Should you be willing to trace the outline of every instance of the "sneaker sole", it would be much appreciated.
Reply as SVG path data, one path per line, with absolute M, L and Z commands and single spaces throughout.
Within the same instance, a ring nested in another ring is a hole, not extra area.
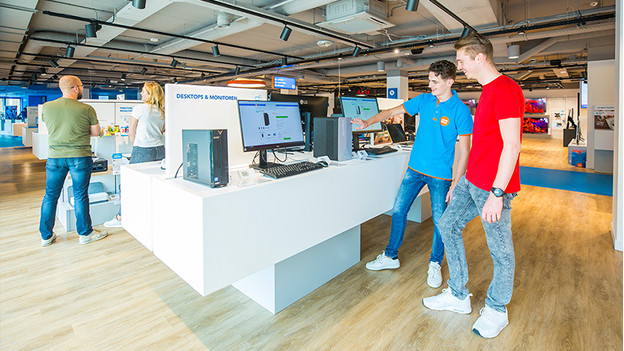
M 366 269 L 373 271 L 377 271 L 389 269 L 396 269 L 400 268 L 400 266 L 394 267 L 387 267 L 373 268 L 366 266 Z
M 431 282 L 427 281 L 427 285 L 430 287 L 435 289 L 440 287 L 442 284 L 442 282 L 441 282 L 437 285 L 433 285 L 429 283 Z
M 103 235 L 91 240 L 82 242 L 79 241 L 79 244 L 83 245 L 98 241 L 105 238 L 106 236 L 107 238 L 107 234 L 105 235 Z
M 481 334 L 478 330 L 479 329 L 473 328 L 472 330 L 473 332 L 481 337 L 486 339 L 490 339 L 495 337 L 499 335 L 502 330 L 508 325 L 508 321 L 495 335 L 489 336 L 485 336 Z
M 45 247 L 49 246 L 55 242 L 56 241 L 56 237 L 54 234 L 54 237 L 50 239 L 47 240 L 51 240 L 50 241 L 46 243 L 45 244 L 42 240 L 41 247 Z
M 440 311 L 448 311 L 460 314 L 464 314 L 466 315 L 471 313 L 472 311 L 471 309 L 467 311 L 463 310 L 451 309 L 447 308 L 439 309 L 430 307 L 425 304 L 424 300 L 422 300 L 422 305 L 431 310 Z

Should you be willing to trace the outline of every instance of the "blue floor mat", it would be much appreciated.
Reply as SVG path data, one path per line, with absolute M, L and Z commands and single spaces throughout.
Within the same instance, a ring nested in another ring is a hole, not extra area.
M 602 195 L 612 196 L 613 185 L 613 179 L 612 175 L 569 171 L 526 167 L 520 166 L 520 178 L 521 184 L 542 187 L 579 192 Z
M 0 147 L 9 147 L 24 146 L 22 142 L 22 137 L 18 136 L 4 135 L 0 135 Z

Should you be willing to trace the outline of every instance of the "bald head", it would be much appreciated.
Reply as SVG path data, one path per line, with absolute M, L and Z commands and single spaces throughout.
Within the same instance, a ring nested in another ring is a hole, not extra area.
M 63 94 L 63 97 L 77 99 L 82 99 L 82 83 L 80 79 L 75 76 L 71 76 L 67 75 L 60 78 L 59 83 L 59 87 Z

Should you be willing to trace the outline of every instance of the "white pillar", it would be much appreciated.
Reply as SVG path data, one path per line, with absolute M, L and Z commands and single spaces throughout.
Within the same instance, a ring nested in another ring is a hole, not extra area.
M 387 94 L 388 98 L 397 98 L 402 99 L 406 102 L 409 98 L 408 89 L 408 74 L 407 70 L 393 70 L 387 72 L 387 92 L 391 89 L 397 89 L 397 96 L 390 96 Z
M 624 48 L 621 44 L 624 32 L 624 18 L 622 15 L 622 10 L 623 0 L 616 0 L 616 26 L 615 41 L 616 51 L 615 55 L 616 65 L 616 78 L 617 82 L 616 86 L 615 113 L 614 154 L 613 179 L 612 229 L 612 236 L 614 243 L 614 248 L 619 251 L 623 250 L 623 222 L 624 178 L 623 162 L 620 158 L 624 156 L 624 78 Z

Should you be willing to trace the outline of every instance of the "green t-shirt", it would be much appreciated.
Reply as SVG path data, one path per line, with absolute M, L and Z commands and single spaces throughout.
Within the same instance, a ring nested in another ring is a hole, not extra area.
M 42 110 L 42 119 L 46 124 L 49 136 L 48 140 L 49 147 L 48 158 L 62 158 L 91 156 L 90 133 L 90 126 L 98 124 L 97 116 L 95 109 L 91 106 L 73 99 L 65 98 L 60 98 L 53 101 L 45 103 Z

